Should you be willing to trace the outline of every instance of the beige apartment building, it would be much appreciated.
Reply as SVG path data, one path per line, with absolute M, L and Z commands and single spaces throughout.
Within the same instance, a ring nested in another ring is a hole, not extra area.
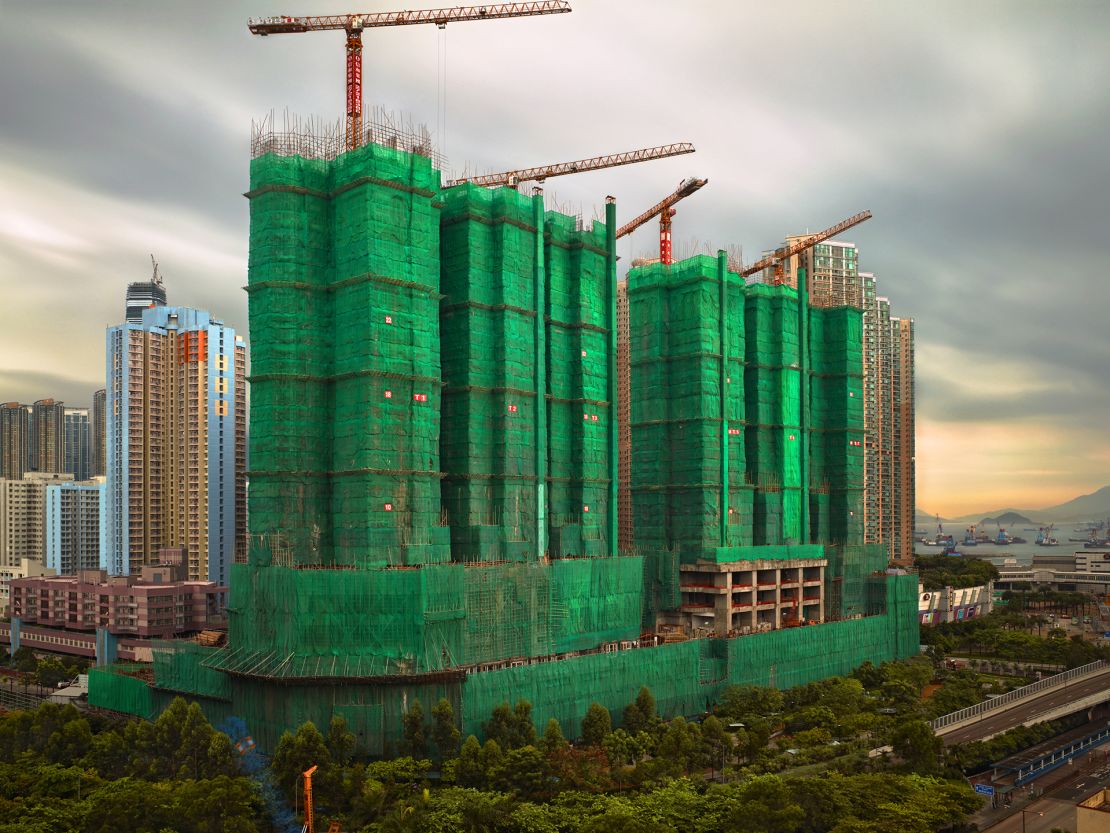
M 0 567 L 18 567 L 23 559 L 41 564 L 45 564 L 45 512 L 46 488 L 50 483 L 73 482 L 72 474 L 37 472 L 27 472 L 21 480 L 0 479 Z
M 185 552 L 188 580 L 227 583 L 231 563 L 246 556 L 246 348 L 240 336 L 204 311 L 156 305 L 143 310 L 141 323 L 129 323 L 108 329 L 108 372 L 106 394 L 106 526 L 104 563 L 112 575 L 138 574 L 144 565 L 157 563 L 161 549 L 180 548 Z

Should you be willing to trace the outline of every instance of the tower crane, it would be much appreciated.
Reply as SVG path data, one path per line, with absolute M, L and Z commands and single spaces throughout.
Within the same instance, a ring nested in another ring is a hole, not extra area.
M 676 190 L 654 206 L 621 227 L 616 232 L 616 238 L 621 238 L 629 234 L 653 218 L 658 215 L 660 220 L 660 262 L 670 265 L 673 261 L 672 254 L 671 225 L 672 219 L 675 214 L 674 205 L 707 184 L 708 179 L 689 178 L 680 182 Z
M 784 282 L 784 262 L 793 256 L 799 254 L 828 239 L 871 218 L 872 214 L 868 209 L 846 219 L 822 231 L 780 248 L 748 267 L 744 267 L 737 263 L 730 263 L 730 268 L 741 276 L 746 277 L 757 273 L 768 267 L 774 266 L 773 284 L 780 285 Z
M 499 173 L 458 178 L 447 182 L 447 187 L 469 182 L 481 186 L 515 186 L 521 183 L 531 181 L 544 182 L 547 178 L 608 168 L 695 152 L 695 147 L 690 143 L 673 143 L 666 145 L 601 156 L 580 160 L 524 169 L 507 171 Z
M 568 0 L 544 0 L 540 2 L 519 2 L 431 9 L 315 16 L 272 16 L 247 20 L 250 33 L 261 36 L 331 30 L 346 31 L 346 146 L 349 151 L 362 144 L 362 34 L 365 29 L 405 25 L 434 24 L 442 30 L 448 23 L 566 13 L 572 11 Z

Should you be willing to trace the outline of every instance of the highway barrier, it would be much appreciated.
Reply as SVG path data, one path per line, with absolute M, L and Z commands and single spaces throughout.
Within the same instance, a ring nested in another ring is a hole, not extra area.
M 1053 676 L 1044 678 L 1031 684 L 1018 688 L 999 696 L 937 718 L 930 723 L 934 731 L 965 722 L 969 719 L 989 713 L 1006 709 L 1012 704 L 1044 691 L 1065 685 L 1073 680 L 1102 672 L 1110 668 L 1110 663 L 1103 661 L 1097 661 Z

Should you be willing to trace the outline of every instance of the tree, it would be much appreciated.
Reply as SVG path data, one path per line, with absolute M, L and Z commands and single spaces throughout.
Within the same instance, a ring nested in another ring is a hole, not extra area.
M 488 833 L 507 829 L 506 820 L 515 805 L 514 799 L 500 794 L 456 787 L 436 791 L 433 801 L 429 804 L 428 811 L 422 830 L 446 833 Z
M 853 676 L 861 682 L 865 689 L 872 690 L 879 688 L 882 684 L 884 680 L 884 675 L 881 669 L 875 666 L 868 660 L 861 665 L 853 672 Z
M 696 725 L 688 724 L 683 717 L 675 717 L 670 723 L 657 749 L 656 758 L 665 763 L 664 770 L 674 776 L 689 770 L 698 751 L 699 739 Z
M 346 719 L 341 715 L 333 715 L 330 722 L 326 743 L 332 761 L 341 766 L 348 766 L 353 756 L 356 744 L 356 737 L 349 729 Z
M 805 817 L 803 810 L 793 799 L 791 792 L 781 778 L 771 775 L 753 777 L 731 791 L 731 808 L 727 814 L 725 829 L 747 833 L 791 833 L 799 829 Z
M 898 725 L 892 735 L 892 743 L 895 753 L 917 772 L 930 772 L 937 768 L 938 756 L 944 744 L 935 734 L 931 726 L 923 720 L 909 720 Z
M 132 759 L 132 749 L 117 731 L 103 731 L 93 736 L 92 743 L 85 760 L 85 765 L 91 768 L 104 778 L 110 780 L 116 780 L 123 777 L 128 773 Z
M 785 781 L 793 799 L 802 809 L 804 814 L 801 829 L 802 833 L 824 833 L 833 829 L 839 821 L 849 815 L 850 803 L 843 791 L 840 777 L 831 773 L 825 777 L 815 778 L 799 778 Z
M 431 767 L 431 763 L 425 759 L 415 759 L 411 757 L 400 757 L 386 760 L 374 761 L 366 765 L 365 772 L 367 779 L 391 786 L 400 785 L 409 788 L 418 785 L 424 781 Z
M 550 767 L 542 752 L 534 746 L 528 745 L 518 749 L 510 750 L 490 774 L 492 781 L 497 788 L 506 792 L 512 792 L 525 799 L 538 797 L 547 791 L 550 772 Z
M 630 810 L 621 808 L 607 811 L 601 815 L 594 817 L 581 826 L 581 833 L 675 833 L 675 828 L 668 825 L 660 825 L 651 819 L 643 817 Z
M 547 723 L 541 743 L 541 747 L 547 756 L 551 757 L 561 752 L 567 748 L 568 744 L 565 738 L 560 725 L 557 719 L 552 716 Z
M 33 673 L 36 669 L 38 664 L 38 660 L 35 654 L 30 648 L 23 646 L 16 650 L 11 659 L 12 663 L 16 670 L 25 673 Z
M 314 765 L 324 765 L 330 763 L 330 754 L 324 739 L 313 723 L 309 721 L 301 725 L 294 734 L 287 732 L 283 733 L 275 750 L 271 764 L 271 770 L 278 785 L 288 797 L 292 798 L 297 783 L 303 772 Z
M 511 748 L 518 748 L 535 745 L 536 740 L 536 733 L 532 715 L 532 704 L 526 700 L 519 700 L 514 707 L 513 734 Z
M 482 746 L 479 760 L 484 775 L 487 782 L 503 763 L 504 757 L 504 753 L 497 741 L 490 739 L 485 742 Z
M 732 753 L 732 739 L 725 730 L 724 726 L 718 718 L 711 715 L 702 722 L 700 735 L 704 756 L 714 773 L 722 769 Z
M 582 741 L 589 746 L 599 746 L 612 728 L 611 717 L 608 709 L 595 701 L 590 706 L 582 723 Z
M 441 759 L 451 758 L 458 754 L 461 737 L 461 733 L 456 724 L 453 709 L 450 702 L 445 698 L 441 698 L 432 710 L 432 736 Z
M 423 710 L 419 700 L 415 699 L 408 710 L 404 714 L 402 718 L 403 734 L 406 750 L 414 758 L 427 758 L 427 741 L 425 731 Z
M 51 734 L 42 750 L 43 757 L 48 761 L 66 766 L 74 765 L 88 753 L 92 745 L 93 737 L 88 721 L 83 718 L 79 718 L 68 722 L 62 727 Z
M 487 776 L 482 757 L 482 746 L 474 735 L 470 735 L 462 745 L 458 757 L 454 762 L 453 773 L 455 782 L 464 787 L 484 787 L 487 783 Z
M 483 730 L 486 737 L 495 740 L 504 751 L 534 744 L 536 739 L 535 727 L 532 721 L 532 707 L 529 701 L 521 700 L 512 708 L 508 702 L 501 703 L 492 711 L 490 720 L 483 724 Z
M 492 710 L 490 719 L 482 724 L 483 733 L 487 739 L 495 740 L 501 747 L 509 747 L 514 733 L 514 715 L 509 702 L 505 701 L 497 706 Z
M 657 716 L 655 699 L 648 687 L 644 686 L 640 690 L 634 702 L 625 707 L 622 716 L 622 727 L 633 735 L 648 728 L 655 720 Z
M 174 808 L 173 813 L 176 823 L 172 828 L 183 829 L 197 833 L 253 833 L 257 828 L 253 820 L 264 815 L 264 810 L 251 784 L 247 779 L 221 776 L 213 779 L 201 781 L 188 781 L 175 785 L 172 794 Z
M 744 686 L 729 686 L 722 694 L 719 711 L 727 718 L 737 720 L 752 716 L 767 716 L 782 711 L 784 703 L 783 694 L 776 689 L 746 685 Z
M 832 710 L 825 706 L 818 706 L 814 705 L 802 709 L 791 716 L 787 723 L 788 729 L 792 732 L 801 731 L 814 728 L 830 728 L 836 725 L 836 717 Z
M 612 767 L 619 767 L 634 764 L 643 756 L 645 751 L 639 738 L 645 737 L 643 732 L 633 735 L 622 727 L 617 729 L 605 736 L 601 744 L 606 753 Z

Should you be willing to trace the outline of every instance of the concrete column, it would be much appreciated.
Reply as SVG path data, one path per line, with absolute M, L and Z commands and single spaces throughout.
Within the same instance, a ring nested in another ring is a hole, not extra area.
M 725 591 L 723 595 L 719 594 L 715 597 L 714 610 L 714 633 L 718 636 L 726 637 L 731 627 L 732 603 L 731 589 L 732 585 L 732 575 L 730 571 L 716 574 L 723 578 L 723 587 Z M 720 587 L 719 579 L 715 579 L 714 585 Z
M 780 568 L 775 568 L 775 586 L 774 627 L 777 629 L 782 627 L 782 584 L 784 571 Z
M 819 609 L 819 619 L 822 623 L 826 621 L 825 600 L 825 567 L 820 567 L 819 572 L 820 582 L 818 590 L 820 600 Z

